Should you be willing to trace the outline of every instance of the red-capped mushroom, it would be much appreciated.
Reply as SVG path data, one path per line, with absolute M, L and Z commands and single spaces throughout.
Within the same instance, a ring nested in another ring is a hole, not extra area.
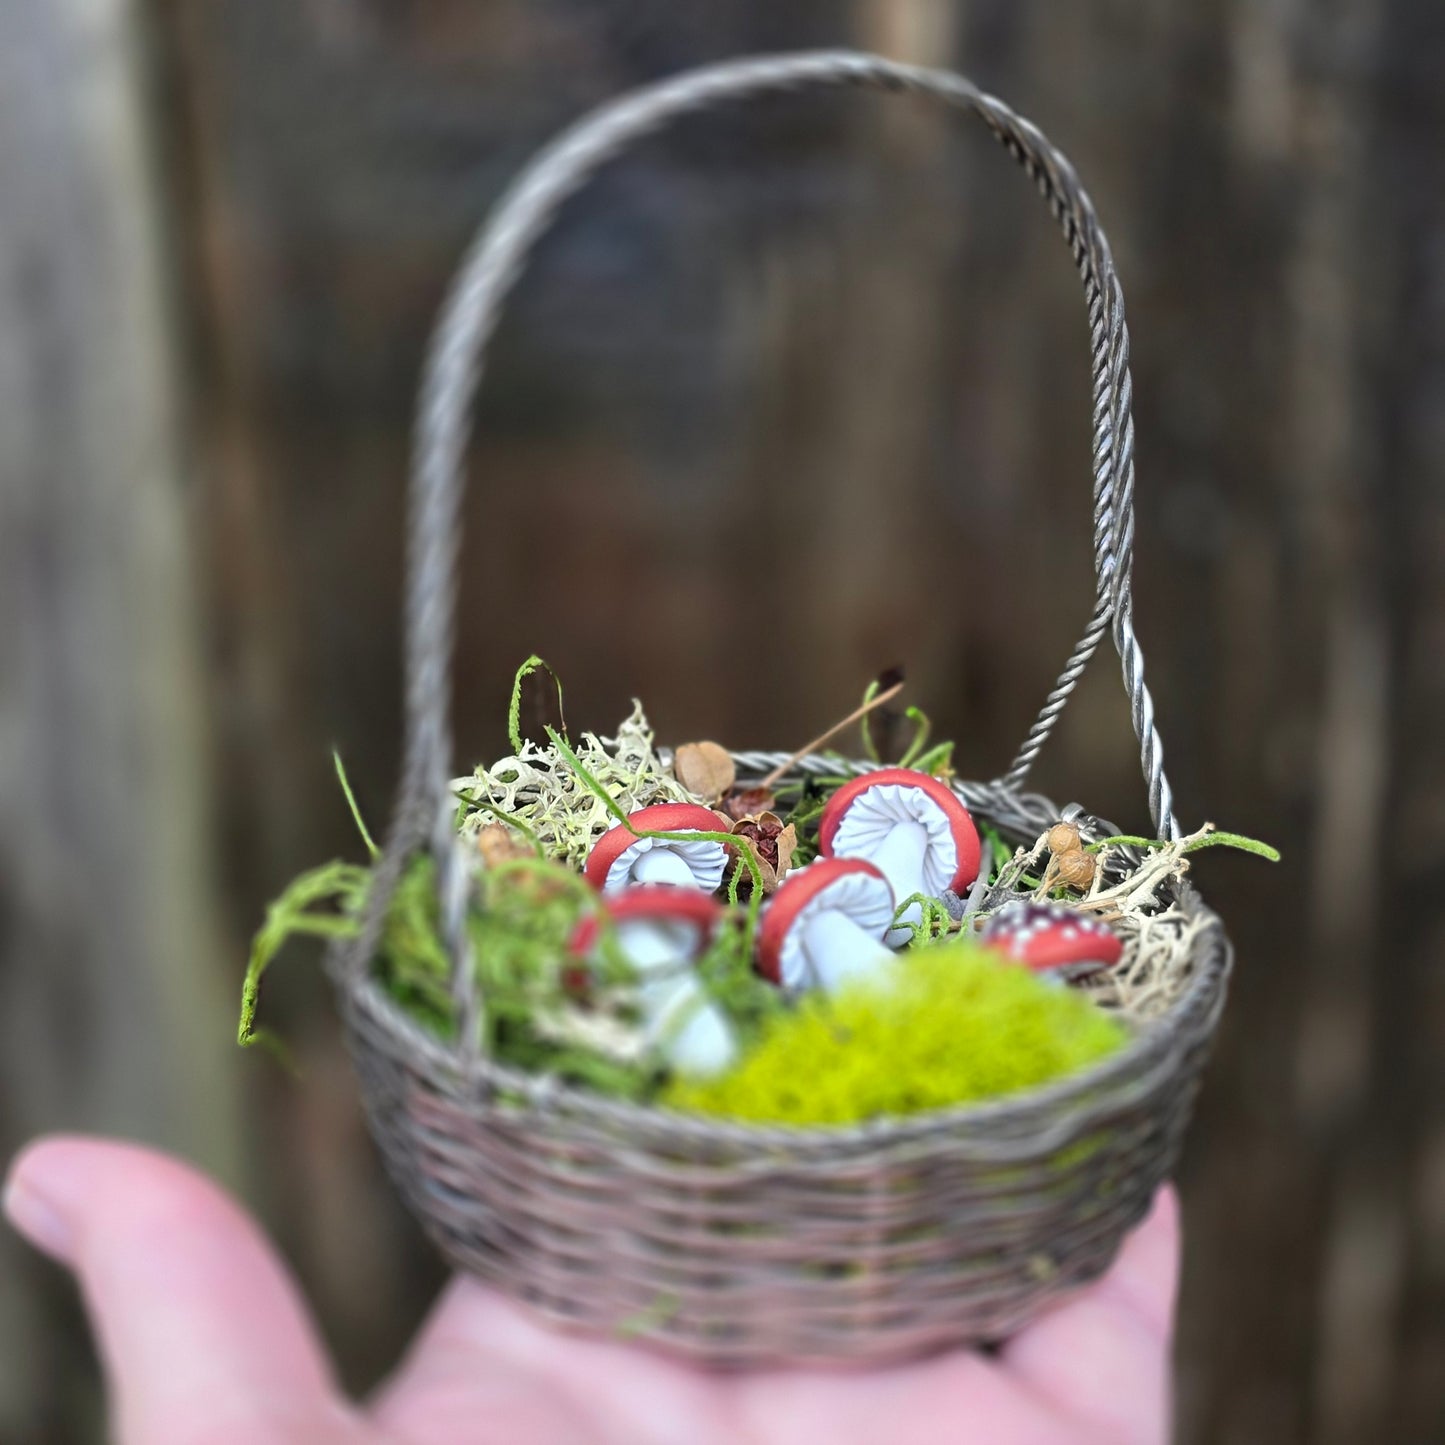
M 895 954 L 883 943 L 895 910 L 893 890 L 880 870 L 862 859 L 820 859 L 790 874 L 768 905 L 758 931 L 758 968 L 764 977 L 793 990 L 817 985 L 830 992 L 852 979 L 870 974 L 893 960 Z
M 1020 901 L 1007 905 L 987 920 L 979 935 L 983 944 L 1029 966 L 1032 970 L 1068 981 L 1084 978 L 1115 965 L 1123 954 L 1122 940 L 1108 926 L 1079 909 L 1048 901 Z
M 886 876 L 899 902 L 915 894 L 936 897 L 966 889 L 976 878 L 980 860 L 980 841 L 969 811 L 951 787 L 928 774 L 913 769 L 889 768 L 865 774 L 837 789 L 826 806 L 820 820 L 819 848 L 821 855 L 867 859 Z M 921 923 L 923 911 L 916 903 L 904 911 L 887 942 L 899 947 L 912 936 L 907 925 Z
M 658 1046 L 673 1069 L 696 1077 L 714 1074 L 728 1067 L 736 1057 L 736 1042 L 726 1019 L 705 993 L 690 965 L 709 941 L 722 913 L 719 903 L 695 889 L 642 884 L 610 894 L 603 906 L 613 922 L 618 950 L 636 971 L 639 979 L 638 1000 L 648 1044 Z M 600 923 L 595 915 L 580 922 L 570 942 L 572 954 L 584 960 L 591 956 L 599 943 Z
M 600 890 L 610 892 L 636 884 L 665 884 L 712 893 L 720 887 L 728 860 L 723 844 L 702 838 L 680 840 L 639 837 L 638 833 L 727 832 L 729 823 L 706 807 L 688 803 L 664 803 L 643 808 L 630 814 L 627 823 L 614 826 L 594 844 L 583 870 L 588 880 Z

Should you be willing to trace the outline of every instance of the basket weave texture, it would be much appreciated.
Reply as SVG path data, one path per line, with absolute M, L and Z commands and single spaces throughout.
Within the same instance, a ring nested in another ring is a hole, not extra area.
M 1063 815 L 1098 837 L 1097 819 L 1020 790 L 1031 765 L 1098 644 L 1109 635 L 1119 653 L 1157 836 L 1179 837 L 1132 617 L 1133 433 L 1123 300 L 1105 238 L 1068 162 L 1028 123 L 960 77 L 851 53 L 830 52 L 731 62 L 651 86 L 586 117 L 545 150 L 509 191 L 463 263 L 435 333 L 417 419 L 408 561 L 406 756 L 399 800 L 360 938 L 329 954 L 370 1125 L 395 1186 L 448 1259 L 567 1326 L 636 1337 L 718 1367 L 884 1360 L 1007 1337 L 1061 1292 L 1101 1273 L 1175 1161 L 1224 996 L 1232 956 L 1221 923 L 1186 886 L 1176 902 L 1206 922 L 1192 937 L 1188 982 L 1173 1005 L 1100 1066 L 1051 1086 L 987 1104 L 841 1129 L 741 1125 L 616 1101 L 502 1066 L 478 1054 L 480 999 L 465 939 L 466 873 L 451 824 L 449 686 L 456 585 L 457 526 L 470 410 L 487 341 L 533 246 L 580 184 L 627 145 L 676 117 L 718 102 L 809 86 L 862 86 L 919 93 L 980 117 L 1035 181 L 1061 228 L 1084 283 L 1092 345 L 1095 603 L 1087 625 L 1010 769 L 993 782 L 954 784 L 974 814 L 1029 841 Z M 427 846 L 436 852 L 460 1026 L 456 1042 L 441 1040 L 407 1016 L 378 984 L 371 970 L 385 910 L 408 858 Z M 735 754 L 741 780 L 764 775 L 781 755 Z M 798 771 L 837 774 L 837 758 L 807 757 Z
M 346 992 L 345 1015 L 369 1121 L 395 1186 L 450 1263 L 508 1291 L 562 1326 L 643 1339 L 716 1367 L 897 1360 L 949 1345 L 995 1341 L 1015 1332 L 1057 1295 L 1102 1273 L 1175 1161 L 1224 996 L 1231 955 L 1222 927 L 1190 890 L 1180 904 L 1212 920 L 1195 941 L 1190 983 L 1170 1012 L 1103 1065 L 1050 1088 L 989 1104 L 852 1128 L 806 1129 L 738 1125 L 614 1101 L 478 1059 L 466 1066 L 374 988 Z M 973 797 L 976 814 L 1007 826 Z M 1040 799 L 1028 798 L 1038 812 L 1060 815 Z

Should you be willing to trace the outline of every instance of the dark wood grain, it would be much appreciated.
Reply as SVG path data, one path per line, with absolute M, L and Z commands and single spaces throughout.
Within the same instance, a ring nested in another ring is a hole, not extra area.
M 411 400 L 430 318 L 465 240 L 527 153 L 586 107 L 646 78 L 743 51 L 852 43 L 965 70 L 1042 125 L 1078 164 L 1111 236 L 1132 312 L 1139 459 L 1138 619 L 1181 815 L 1267 836 L 1286 853 L 1280 867 L 1210 854 L 1196 874 L 1239 945 L 1235 991 L 1186 1157 L 1179 1440 L 1227 1445 L 1437 1441 L 1445 1415 L 1445 909 L 1445 669 L 1445 19 L 1425 0 L 1338 0 L 1321 5 L 967 3 L 399 5 L 373 0 L 155 0 L 143 13 L 100 5 L 147 43 L 148 142 L 113 170 L 114 134 L 70 136 L 66 179 L 95 211 L 77 228 L 37 204 L 23 224 L 69 237 L 77 282 L 5 323 L 0 348 L 61 377 L 44 395 L 0 390 L 6 506 L 39 519 L 29 534 L 0 528 L 4 584 L 39 654 L 9 637 L 2 719 L 23 689 L 25 768 L 5 763 L 3 904 L 7 1131 L 93 1121 L 227 1161 L 295 1260 L 353 1384 L 374 1380 L 424 1307 L 436 1270 L 380 1179 L 361 1125 L 325 989 L 303 962 L 277 973 L 265 1008 L 298 1044 L 308 1077 L 299 1087 L 244 1059 L 245 1116 L 176 1099 L 178 1068 L 226 1083 L 235 1069 L 223 1007 L 263 902 L 302 866 L 355 848 L 326 753 L 340 745 L 369 817 L 385 816 L 397 754 L 399 531 Z M 975 776 L 1003 769 L 1089 608 L 1087 340 L 1075 276 L 1035 197 L 986 139 L 904 102 L 840 96 L 700 120 L 639 151 L 571 205 L 515 301 L 478 414 L 458 676 L 459 764 L 498 751 L 511 669 L 535 649 L 563 674 L 572 719 L 605 728 L 640 694 L 666 737 L 790 747 L 851 706 L 865 679 L 895 661 Z M 1040 763 L 1038 785 L 1135 827 L 1146 818 L 1122 689 L 1102 655 Z M 12 1440 L 85 1438 L 57 1394 L 86 1369 L 77 1329 L 38 1280 L 0 1310 L 0 1339 L 42 1338 L 58 1373 L 0 1371 L 0 1432 Z M 66 1012 L 38 1055 L 9 1040 L 67 989 L 104 1011 L 104 1028 Z M 55 897 L 82 857 L 95 917 L 121 920 L 112 954 Z M 128 503 L 96 572 L 84 550 L 86 508 L 125 485 Z M 62 45 L 64 5 L 18 4 L 37 44 Z M 103 609 L 117 641 L 69 645 L 65 616 Z M 5 132 L 56 144 L 8 93 Z M 115 794 L 79 787 L 82 767 L 113 775 L 148 757 Z M 145 278 L 117 333 L 100 324 L 131 274 Z M 8 201 L 0 220 L 7 269 L 28 234 Z M 118 375 L 139 392 L 117 413 L 89 400 Z M 626 616 L 593 601 L 627 573 Z M 109 85 L 135 85 L 123 51 Z M 196 870 L 214 856 L 220 896 Z

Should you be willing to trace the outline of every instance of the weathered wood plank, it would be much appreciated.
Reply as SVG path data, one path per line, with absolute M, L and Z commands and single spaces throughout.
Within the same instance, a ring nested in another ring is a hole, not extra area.
M 204 717 L 206 699 L 187 529 L 160 211 L 138 78 L 133 9 L 119 0 L 4 0 L 0 20 L 6 39 L 0 85 L 0 585 L 0 1029 L 0 1129 L 6 1154 L 39 1129 L 85 1128 L 147 1138 L 186 1151 L 234 1179 L 239 1161 L 232 1062 L 222 1045 L 228 1003 L 219 969 Z M 55 1313 L 53 1276 L 21 1271 L 19 1246 L 5 1239 L 0 1344 L 0 1433 L 13 1442 L 71 1437 L 93 1394 L 73 1383 L 79 1355 L 37 1345 L 35 1317 Z

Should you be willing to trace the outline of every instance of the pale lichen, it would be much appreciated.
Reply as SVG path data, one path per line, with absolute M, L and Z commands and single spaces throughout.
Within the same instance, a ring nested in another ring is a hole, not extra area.
M 597 839 L 618 821 L 615 816 L 553 743 L 539 744 L 527 738 L 516 752 L 453 782 L 452 789 L 464 807 L 459 827 L 464 836 L 476 836 L 487 823 L 500 820 L 538 847 L 544 856 L 580 869 Z M 679 801 L 702 802 L 676 780 L 656 749 L 653 730 L 637 700 L 611 739 L 585 731 L 573 747 L 579 761 L 624 814 L 655 804 Z

